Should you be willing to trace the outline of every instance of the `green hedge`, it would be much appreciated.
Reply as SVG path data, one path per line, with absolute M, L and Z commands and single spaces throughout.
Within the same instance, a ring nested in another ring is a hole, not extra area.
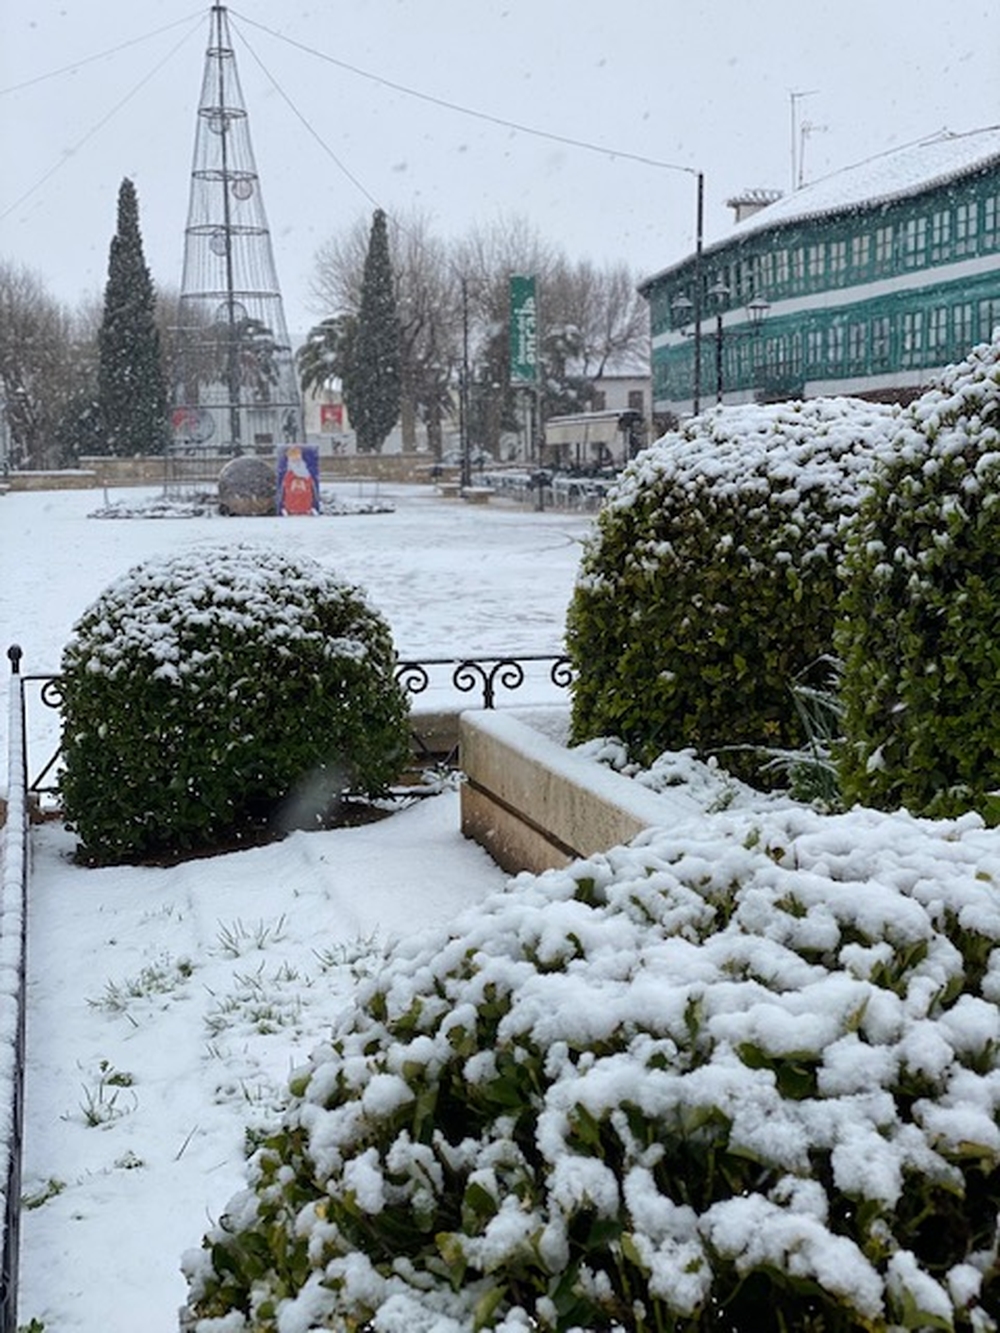
M 409 939 L 373 965 L 329 1039 L 291 1079 L 288 1111 L 251 1157 L 249 1183 L 183 1263 L 190 1284 L 185 1333 L 287 1333 L 288 1329 L 470 1333 L 475 1329 L 703 1333 L 898 1333 L 904 1329 L 996 1330 L 1000 1307 L 996 1218 L 1000 1207 L 998 893 L 983 877 L 983 830 L 974 818 L 943 831 L 870 811 L 832 817 L 795 807 L 767 815 L 733 811 L 543 877 L 522 876 L 452 927 Z
M 949 369 L 941 384 L 916 401 L 901 419 L 890 460 L 880 469 L 862 507 L 848 553 L 848 573 L 836 643 L 845 665 L 842 693 L 846 741 L 840 767 L 845 796 L 879 808 L 903 807 L 935 817 L 977 808 L 992 819 L 1000 817 L 1000 339 L 976 348 L 964 362 Z
M 702 756 L 718 752 L 726 766 L 742 776 L 758 776 L 760 747 L 796 748 L 805 740 L 789 687 L 831 652 L 844 532 L 894 417 L 891 409 L 844 399 L 715 410 L 694 420 L 682 432 L 666 436 L 631 463 L 599 515 L 595 535 L 585 551 L 567 622 L 567 648 L 576 669 L 571 730 L 577 742 L 605 734 L 623 739 L 638 760 L 649 763 L 662 751 L 694 747 Z
M 82 856 L 101 863 L 213 846 L 269 821 L 292 826 L 319 822 L 345 790 L 379 793 L 399 772 L 408 751 L 407 699 L 394 678 L 395 654 L 388 626 L 358 588 L 342 583 L 316 561 L 249 544 L 202 547 L 139 565 L 109 587 L 77 623 L 62 660 L 64 769 L 59 782 L 67 825 L 80 835 Z

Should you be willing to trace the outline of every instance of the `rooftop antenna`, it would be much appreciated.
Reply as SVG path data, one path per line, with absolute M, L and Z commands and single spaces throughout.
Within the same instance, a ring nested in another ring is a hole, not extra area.
M 173 405 L 173 452 L 189 456 L 200 451 L 238 455 L 248 451 L 273 455 L 281 443 L 304 439 L 302 407 L 245 107 L 224 4 L 211 7 L 210 33 L 198 107 L 180 298 Z
M 803 99 L 817 94 L 819 90 L 804 90 L 789 92 L 791 124 L 791 188 L 793 192 L 802 185 L 801 172 L 801 166 L 798 158 L 800 145 L 798 125 L 798 103 Z

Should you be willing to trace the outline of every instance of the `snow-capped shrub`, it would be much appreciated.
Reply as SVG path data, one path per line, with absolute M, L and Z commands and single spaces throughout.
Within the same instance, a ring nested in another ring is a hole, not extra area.
M 847 560 L 848 573 L 837 640 L 845 668 L 842 693 L 846 742 L 841 769 L 845 795 L 880 808 L 906 807 L 917 814 L 951 815 L 975 808 L 996 818 L 1000 810 L 1000 335 L 945 373 L 941 383 L 914 402 L 901 419 L 893 450 L 860 509 Z
M 67 825 L 78 833 L 86 856 L 105 862 L 205 845 L 246 832 L 248 824 L 278 817 L 297 826 L 319 817 L 344 790 L 382 791 L 401 768 L 408 747 L 407 700 L 394 678 L 395 654 L 388 625 L 357 588 L 343 583 L 316 561 L 264 547 L 232 543 L 145 561 L 108 587 L 77 623 L 62 659 L 64 769 L 60 783 Z
M 584 557 L 568 616 L 567 643 L 575 669 L 572 730 L 577 742 L 606 734 L 624 740 L 638 759 L 648 763 L 663 751 L 695 747 L 700 754 L 721 753 L 726 766 L 746 777 L 760 768 L 760 747 L 797 748 L 805 738 L 789 692 L 793 683 L 822 684 L 805 676 L 830 654 L 845 527 L 892 421 L 893 409 L 843 399 L 714 410 L 694 420 L 678 434 L 669 434 L 631 463 L 602 510 Z M 756 747 L 753 755 L 729 747 Z
M 188 1333 L 271 1333 L 324 1328 L 386 1333 L 556 1330 L 707 1331 L 996 1330 L 1000 1307 L 996 1224 L 1000 1199 L 1000 896 L 994 835 L 973 815 L 948 828 L 866 810 L 834 817 L 787 805 L 770 812 L 730 811 L 540 877 L 522 876 L 452 926 L 402 943 L 364 983 L 325 1045 L 292 1075 L 284 1120 L 250 1158 L 250 1181 L 183 1264 L 189 1281 Z

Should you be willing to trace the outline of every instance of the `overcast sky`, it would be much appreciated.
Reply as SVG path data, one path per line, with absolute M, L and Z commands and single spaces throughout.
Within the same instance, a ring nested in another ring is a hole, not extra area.
M 707 240 L 729 229 L 725 199 L 751 186 L 788 190 L 800 168 L 806 181 L 945 128 L 958 132 L 1000 123 L 1000 4 L 993 0 L 712 0 L 335 0 L 242 0 L 228 12 L 289 328 L 301 333 L 320 316 L 308 292 L 318 245 L 379 205 L 389 213 L 421 211 L 442 236 L 461 236 L 472 226 L 519 214 L 572 259 L 624 261 L 641 277 L 681 258 L 694 245 L 695 171 L 704 172 Z M 210 28 L 210 5 L 168 0 L 1 0 L 0 16 L 0 258 L 36 269 L 53 295 L 69 304 L 102 293 L 119 183 L 127 175 L 136 183 L 146 258 L 158 286 L 179 286 L 197 104 Z M 792 136 L 792 93 L 799 131 Z M 608 148 L 598 153 L 565 140 Z

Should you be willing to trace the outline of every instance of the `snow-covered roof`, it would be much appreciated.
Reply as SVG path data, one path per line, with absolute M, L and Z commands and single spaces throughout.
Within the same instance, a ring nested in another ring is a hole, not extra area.
M 995 161 L 1000 163 L 1000 125 L 957 134 L 946 129 L 922 140 L 874 156 L 833 173 L 782 197 L 737 225 L 705 249 L 710 250 L 776 226 L 893 201 L 955 180 Z M 689 255 L 643 281 L 642 287 L 688 262 Z

